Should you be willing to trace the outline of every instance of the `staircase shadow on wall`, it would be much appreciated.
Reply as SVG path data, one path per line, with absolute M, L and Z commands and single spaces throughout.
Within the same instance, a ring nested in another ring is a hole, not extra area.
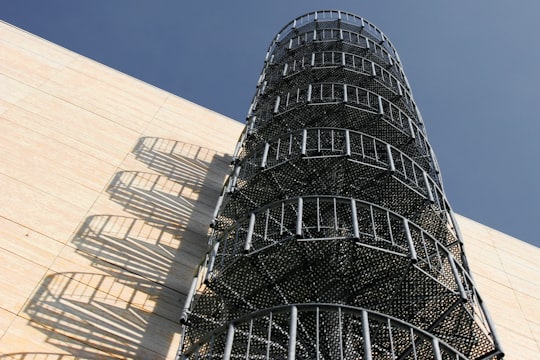
M 63 359 L 72 356 L 88 358 L 112 357 L 116 358 L 159 359 L 178 347 L 180 328 L 178 321 L 182 304 L 189 289 L 194 270 L 207 248 L 208 225 L 230 161 L 230 157 L 198 146 L 160 138 L 143 137 L 139 139 L 133 151 L 137 166 L 146 170 L 124 171 L 117 172 L 107 190 L 109 200 L 122 207 L 121 215 L 112 214 L 92 215 L 85 220 L 69 243 L 84 260 L 80 267 L 88 271 L 56 273 L 47 276 L 24 311 L 32 319 L 31 324 L 48 335 L 47 341 L 70 355 L 38 353 L 4 354 L 15 359 Z

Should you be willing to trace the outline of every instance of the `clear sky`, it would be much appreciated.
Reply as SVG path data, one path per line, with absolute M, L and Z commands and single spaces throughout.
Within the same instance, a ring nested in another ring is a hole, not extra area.
M 279 29 L 293 18 L 310 11 L 332 8 L 352 12 L 370 20 L 386 33 L 398 50 L 441 168 L 447 197 L 456 212 L 528 242 L 540 246 L 540 90 L 540 0 L 456 0 L 452 1 L 406 0 L 323 1 L 319 0 L 232 0 L 226 1 L 144 0 L 100 0 L 84 1 L 62 0 L 0 0 L 0 18 L 5 21 L 95 60 L 232 118 L 243 121 L 254 92 L 268 44 Z

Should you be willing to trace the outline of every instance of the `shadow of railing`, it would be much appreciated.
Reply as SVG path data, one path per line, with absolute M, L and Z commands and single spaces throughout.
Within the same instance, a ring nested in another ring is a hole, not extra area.
M 173 355 L 179 344 L 180 327 L 178 323 L 182 302 L 188 291 L 194 269 L 207 248 L 208 225 L 230 162 L 230 157 L 198 146 L 165 139 L 147 137 L 139 139 L 133 151 L 134 157 L 150 171 L 121 171 L 116 174 L 107 189 L 109 200 L 123 208 L 123 215 L 103 214 L 88 216 L 69 243 L 74 249 L 74 261 L 79 261 L 81 271 L 68 271 L 47 275 L 24 310 L 37 329 L 46 333 L 48 342 L 72 356 L 87 358 L 131 358 L 158 359 Z M 9 356 L 27 359 L 38 356 L 61 356 L 66 359 L 68 355 L 48 353 L 20 353 Z
M 12 353 L 4 354 L 0 355 L 0 359 L 19 360 L 65 360 L 88 359 L 94 359 L 96 354 L 90 352 L 86 353 L 82 352 L 80 356 L 76 356 L 68 354 L 57 353 L 37 352 L 20 352 L 16 353 Z

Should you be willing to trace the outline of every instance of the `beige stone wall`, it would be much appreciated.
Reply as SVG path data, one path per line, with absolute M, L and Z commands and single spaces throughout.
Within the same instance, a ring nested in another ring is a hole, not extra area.
M 90 60 L 4 23 L 0 23 L 0 260 L 0 359 L 140 358 L 173 358 L 179 344 L 179 320 L 180 310 L 193 270 L 206 248 L 208 223 L 230 162 L 230 154 L 242 129 L 241 124 Z
M 464 239 L 466 255 L 475 281 L 492 317 L 504 351 L 508 360 L 537 359 L 540 355 L 540 249 L 517 239 L 464 217 L 457 216 Z
M 194 268 L 205 250 L 208 225 L 217 196 L 229 167 L 230 155 L 242 128 L 239 123 L 125 75 L 4 23 L 0 23 L 0 242 L 0 359 L 144 358 L 173 358 L 179 342 L 179 313 Z M 509 360 L 535 359 L 540 352 L 540 320 L 539 309 L 540 249 L 462 217 L 458 217 L 465 239 L 465 247 L 475 280 L 490 311 Z

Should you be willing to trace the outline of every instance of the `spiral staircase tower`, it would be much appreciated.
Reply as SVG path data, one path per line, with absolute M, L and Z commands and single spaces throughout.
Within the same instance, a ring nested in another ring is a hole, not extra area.
M 457 224 L 444 194 L 439 169 L 396 50 L 387 37 L 368 20 L 342 11 L 320 11 L 302 15 L 285 26 L 271 43 L 244 129 L 235 152 L 232 173 L 223 189 L 215 211 L 209 250 L 196 272 L 182 315 L 183 335 L 178 358 L 190 359 L 498 359 L 503 357 L 490 320 L 469 272 Z

